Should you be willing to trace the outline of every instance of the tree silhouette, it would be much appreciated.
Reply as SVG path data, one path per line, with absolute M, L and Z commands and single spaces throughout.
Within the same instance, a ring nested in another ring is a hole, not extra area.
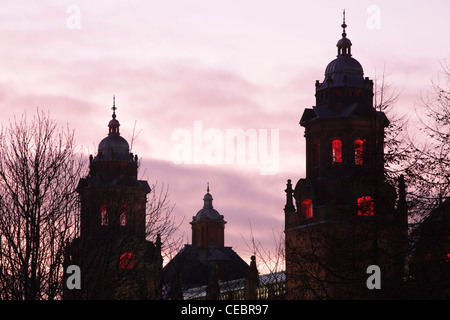
M 30 123 L 25 114 L 19 119 L 10 120 L 8 126 L 2 126 L 0 134 L 0 279 L 0 299 L 54 299 L 60 296 L 62 279 L 63 251 L 67 240 L 73 238 L 76 232 L 74 211 L 78 208 L 75 190 L 79 178 L 86 169 L 77 152 L 73 133 L 67 128 L 57 128 L 56 123 L 38 109 Z

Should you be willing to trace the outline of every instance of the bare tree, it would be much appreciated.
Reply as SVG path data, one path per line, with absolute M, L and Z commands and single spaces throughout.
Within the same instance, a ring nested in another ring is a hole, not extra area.
M 177 233 L 180 229 L 180 227 L 184 220 L 177 221 L 175 216 L 173 215 L 173 211 L 175 204 L 170 204 L 170 199 L 169 186 L 165 186 L 162 182 L 160 190 L 157 189 L 158 185 L 156 182 L 152 187 L 152 191 L 147 206 L 146 214 L 147 218 L 146 231 L 146 235 L 148 239 L 155 239 L 159 234 L 162 244 L 162 252 L 163 258 L 170 260 L 181 248 L 183 240 L 183 234 L 177 236 Z
M 450 227 L 449 206 L 450 186 L 450 66 L 447 59 L 441 64 L 442 70 L 437 81 L 432 81 L 431 90 L 422 95 L 416 111 L 419 119 L 420 140 L 411 142 L 415 155 L 406 177 L 409 177 L 410 201 L 410 208 L 413 218 L 411 237 L 411 278 L 416 298 L 448 299 L 450 286 L 449 271 L 449 257 L 450 239 L 447 234 Z
M 450 195 L 450 87 L 450 66 L 446 61 L 442 65 L 443 80 L 432 81 L 432 86 L 431 91 L 428 91 L 425 97 L 421 95 L 421 102 L 417 111 L 421 126 L 419 129 L 424 135 L 421 143 L 416 142 L 414 146 L 417 153 L 417 160 L 410 174 L 414 177 L 416 184 L 416 188 L 420 193 L 423 199 L 433 206 L 439 205 L 439 202 L 446 198 Z
M 0 299 L 54 299 L 59 297 L 61 293 L 63 251 L 67 240 L 72 239 L 76 233 L 74 213 L 77 207 L 77 198 L 74 192 L 79 178 L 83 174 L 85 167 L 77 153 L 73 132 L 66 128 L 57 128 L 55 121 L 50 119 L 49 115 L 37 110 L 30 124 L 25 113 L 20 119 L 11 120 L 7 126 L 2 126 L 0 134 L 0 283 Z

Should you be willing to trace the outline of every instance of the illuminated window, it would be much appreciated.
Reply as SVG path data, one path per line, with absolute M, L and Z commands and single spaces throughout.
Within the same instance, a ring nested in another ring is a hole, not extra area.
M 119 259 L 119 268 L 121 269 L 125 269 L 130 270 L 134 268 L 136 263 L 136 258 L 134 254 L 126 252 L 121 255 Z
M 315 167 L 319 166 L 320 162 L 320 143 L 319 141 L 315 141 L 313 144 L 312 149 L 312 166 Z
M 302 201 L 301 208 L 303 216 L 308 219 L 313 217 L 313 207 L 312 200 L 310 199 L 306 199 Z
M 363 157 L 364 145 L 364 141 L 359 139 L 355 141 L 355 164 L 358 165 L 362 165 L 363 163 Z
M 103 226 L 107 226 L 109 223 L 109 219 L 107 210 L 107 206 L 106 205 L 102 205 L 101 208 L 101 225 Z
M 374 207 L 373 198 L 369 196 L 362 196 L 364 197 L 360 197 L 357 199 L 358 211 L 358 215 L 363 216 L 372 216 L 374 212 Z
M 341 140 L 335 139 L 333 140 L 332 141 L 332 162 L 335 163 L 342 163 L 342 144 Z
M 127 222 L 127 209 L 126 205 L 124 205 L 121 207 L 120 218 L 120 225 L 122 226 L 126 226 Z

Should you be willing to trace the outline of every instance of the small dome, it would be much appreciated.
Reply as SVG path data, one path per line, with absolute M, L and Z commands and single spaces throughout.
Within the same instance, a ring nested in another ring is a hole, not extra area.
M 331 87 L 341 87 L 345 86 L 361 88 L 365 88 L 367 86 L 364 82 L 364 72 L 360 63 L 351 56 L 351 48 L 352 44 L 345 31 L 346 26 L 345 21 L 345 11 L 344 13 L 344 20 L 342 26 L 343 30 L 342 37 L 337 43 L 338 53 L 337 57 L 328 64 L 325 70 L 325 78 L 322 84 L 315 90 L 322 90 Z
M 208 182 L 207 192 L 204 196 L 203 201 L 204 201 L 204 205 L 202 209 L 198 211 L 198 213 L 193 217 L 193 221 L 207 220 L 208 221 L 224 221 L 224 219 L 223 215 L 220 215 L 218 211 L 213 208 L 212 202 L 213 198 L 211 194 L 209 192 L 209 184 Z
M 219 212 L 213 208 L 204 208 L 198 211 L 198 212 L 194 218 L 195 221 L 207 220 L 210 221 L 223 221 L 223 216 L 219 214 Z
M 341 73 L 354 74 L 363 76 L 363 69 L 360 63 L 355 59 L 347 55 L 341 55 L 329 63 L 325 71 L 325 76 L 328 76 L 334 73 Z
M 98 151 L 97 160 L 112 160 L 125 161 L 129 160 L 129 144 L 124 138 L 119 135 L 109 135 L 100 142 L 98 147 Z
M 98 154 L 95 160 L 112 161 L 128 161 L 130 157 L 129 148 L 129 144 L 124 138 L 120 136 L 119 128 L 120 124 L 116 117 L 115 110 L 117 109 L 115 106 L 115 96 L 113 96 L 113 104 L 112 111 L 113 109 L 112 120 L 111 119 L 108 124 L 109 130 L 108 136 L 102 140 L 99 144 L 98 149 Z
M 336 46 L 339 48 L 348 48 L 352 46 L 352 44 L 350 40 L 351 39 L 349 39 L 345 37 L 344 37 L 338 41 Z

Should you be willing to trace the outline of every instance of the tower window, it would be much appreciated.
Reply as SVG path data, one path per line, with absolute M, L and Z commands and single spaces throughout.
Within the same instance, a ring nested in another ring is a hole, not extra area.
M 332 162 L 335 163 L 342 163 L 342 144 L 341 140 L 337 139 L 333 139 L 335 140 L 332 140 Z
M 216 242 L 217 240 L 216 233 L 216 229 L 210 229 L 209 232 L 210 233 L 209 237 L 209 241 L 212 242 Z
M 107 205 L 102 205 L 101 208 L 101 225 L 103 226 L 107 226 L 109 224 L 109 220 L 107 208 Z
M 354 145 L 355 147 L 355 164 L 358 165 L 362 165 L 363 163 L 363 158 L 364 144 L 364 140 L 363 140 L 357 139 L 359 140 L 356 140 Z
M 122 226 L 126 226 L 127 222 L 127 209 L 126 205 L 124 205 L 121 207 L 120 218 L 120 225 Z
M 312 218 L 313 216 L 313 207 L 312 200 L 310 199 L 306 199 L 302 201 L 301 208 L 303 216 L 307 219 Z
M 134 254 L 132 253 L 126 252 L 121 255 L 119 259 L 119 268 L 125 270 L 130 270 L 134 268 L 136 263 L 136 258 Z
M 358 211 L 358 215 L 363 216 L 373 216 L 374 210 L 374 205 L 373 198 L 369 196 L 362 196 L 364 197 L 360 197 L 357 199 Z
M 320 142 L 316 140 L 313 144 L 312 149 L 312 166 L 315 167 L 319 166 L 320 162 Z

